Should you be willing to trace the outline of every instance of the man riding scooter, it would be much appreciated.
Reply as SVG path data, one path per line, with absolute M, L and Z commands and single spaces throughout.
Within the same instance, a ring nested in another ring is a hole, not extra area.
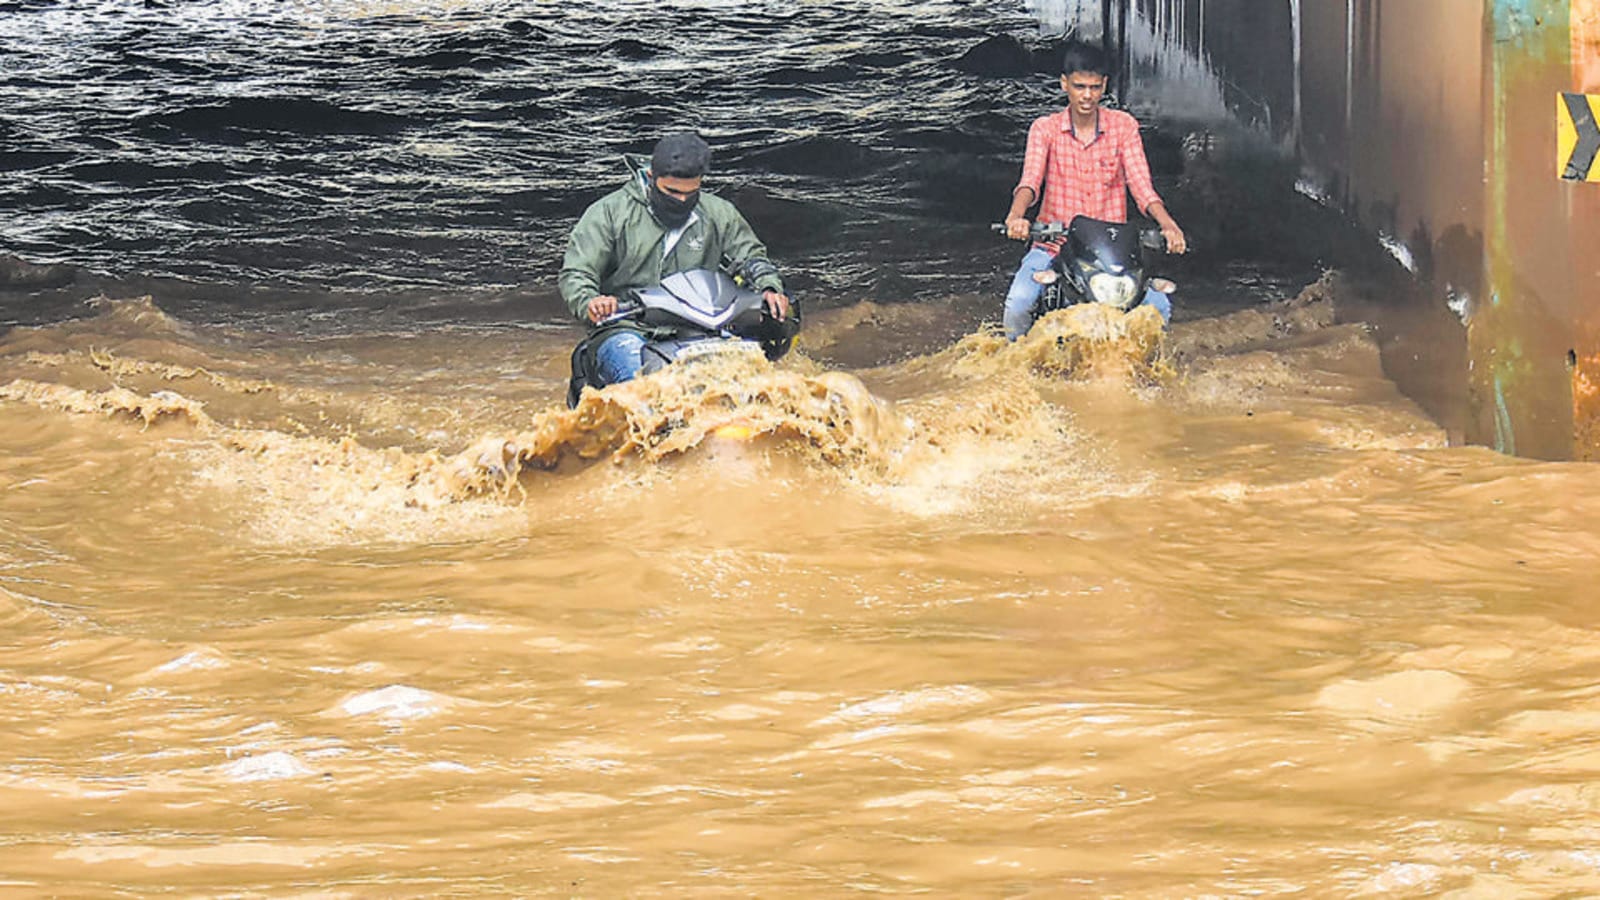
M 696 134 L 682 133 L 665 136 L 655 146 L 648 168 L 632 174 L 626 184 L 589 206 L 572 231 L 559 276 L 559 290 L 572 313 L 594 329 L 575 354 L 574 388 L 608 385 L 635 378 L 643 364 L 641 353 L 652 334 L 638 319 L 618 317 L 619 297 L 660 284 L 667 275 L 698 270 L 732 269 L 748 287 L 762 293 L 768 316 L 782 323 L 796 315 L 779 274 L 750 225 L 730 202 L 700 190 L 711 159 L 711 148 Z

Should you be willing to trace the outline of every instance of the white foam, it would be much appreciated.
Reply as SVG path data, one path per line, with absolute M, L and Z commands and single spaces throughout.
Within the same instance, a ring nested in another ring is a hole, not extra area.
M 449 697 L 409 686 L 396 684 L 350 696 L 337 706 L 338 712 L 350 716 L 377 715 L 386 719 L 418 719 L 435 715 L 458 702 Z
M 222 773 L 231 780 L 243 782 L 282 780 L 304 777 L 315 774 L 313 769 L 289 752 L 273 751 L 239 759 L 221 766 Z

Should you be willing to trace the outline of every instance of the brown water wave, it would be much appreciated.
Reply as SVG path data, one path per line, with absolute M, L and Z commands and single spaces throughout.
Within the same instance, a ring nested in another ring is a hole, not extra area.
M 163 314 L 150 298 L 102 302 L 106 313 L 97 320 L 18 332 L 9 342 L 19 376 L 0 388 L 0 398 L 73 414 L 97 414 L 136 421 L 144 431 L 175 420 L 190 433 L 177 441 L 195 466 L 199 481 L 278 508 L 275 518 L 296 509 L 344 524 L 315 539 L 305 532 L 279 535 L 287 543 L 362 533 L 357 520 L 382 528 L 387 516 L 480 500 L 538 504 L 539 472 L 554 472 L 596 460 L 653 464 L 690 452 L 709 441 L 759 444 L 863 486 L 904 487 L 937 470 L 943 479 L 962 479 L 951 457 L 982 455 L 989 475 L 1026 453 L 1050 453 L 1045 444 L 1071 440 L 1038 392 L 1040 382 L 1063 378 L 1154 381 L 1162 367 L 1160 319 L 1146 309 L 1127 315 L 1089 306 L 1053 315 L 1023 341 L 1011 345 L 991 330 L 971 335 L 949 350 L 902 364 L 935 372 L 939 387 L 893 401 L 875 396 L 856 375 L 826 368 L 802 354 L 778 368 L 754 352 L 725 352 L 608 390 L 586 393 L 575 410 L 537 402 L 520 429 L 484 433 L 519 396 L 496 396 L 480 372 L 447 363 L 406 377 L 431 382 L 424 394 L 467 385 L 500 413 L 438 417 L 438 399 L 406 394 L 342 346 L 292 366 L 285 348 L 258 348 L 240 355 L 237 337 L 219 331 L 204 335 Z M 380 337 L 362 341 L 361 353 L 395 353 Z M 440 528 L 460 528 L 459 514 L 449 514 Z
M 1335 277 L 1329 276 L 1280 304 L 1180 325 L 1169 335 L 1149 308 L 1124 314 L 1089 305 L 1050 315 L 1022 340 L 1010 344 L 991 326 L 978 327 L 939 350 L 852 372 L 828 367 L 832 354 L 853 355 L 863 322 L 892 335 L 905 316 L 922 332 L 970 326 L 962 314 L 919 306 L 848 308 L 823 315 L 798 352 L 776 367 L 756 353 L 721 353 L 582 398 L 575 410 L 563 408 L 565 350 L 550 335 L 479 331 L 311 339 L 192 326 L 166 315 L 150 298 L 99 302 L 97 318 L 10 333 L 0 347 L 12 375 L 0 398 L 42 410 L 128 422 L 131 428 L 106 432 L 173 473 L 178 506 L 205 495 L 219 527 L 247 541 L 286 546 L 469 539 L 520 534 L 556 507 L 629 488 L 689 496 L 715 482 L 764 482 L 779 504 L 816 486 L 898 514 L 999 516 L 1010 505 L 1063 496 L 1073 501 L 1147 491 L 1153 476 L 1133 464 L 1178 421 L 1205 416 L 1206 440 L 1233 442 L 1239 423 L 1281 441 L 1280 427 L 1336 449 L 1438 447 L 1443 437 L 1380 377 L 1374 348 L 1359 326 L 1334 325 Z M 1201 493 L 1233 490 L 1202 477 Z M 1375 402 L 1344 402 L 1370 388 Z

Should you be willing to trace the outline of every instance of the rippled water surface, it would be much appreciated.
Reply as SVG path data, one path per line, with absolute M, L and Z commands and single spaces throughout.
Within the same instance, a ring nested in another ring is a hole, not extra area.
M 946 896 L 1578 896 L 1600 893 L 1600 713 L 1592 562 L 1600 552 L 1600 490 L 1589 465 L 1530 462 L 1459 446 L 1384 376 L 1372 331 L 1351 312 L 1381 296 L 1354 275 L 1321 273 L 1325 233 L 1292 193 L 1255 232 L 1229 231 L 1240 183 L 1197 166 L 1164 169 L 1160 181 L 1197 239 L 1170 332 L 1148 315 L 1069 310 L 1008 345 L 991 328 L 1014 249 L 987 236 L 1028 116 L 1053 102 L 1047 79 L 977 77 L 948 62 L 991 34 L 1037 34 L 1021 4 L 796 4 L 0 4 L 2 250 L 77 268 L 77 279 L 49 290 L 4 292 L 0 398 L 0 894 L 22 896 L 838 896 L 868 892 Z M 617 176 L 616 155 L 686 117 L 719 142 L 723 185 L 748 206 L 812 305 L 797 351 L 779 363 L 720 356 L 562 404 L 574 327 L 557 316 L 546 281 L 566 224 Z
M 0 77 L 8 96 L 0 117 L 0 147 L 7 172 L 0 203 L 30 213 L 0 225 L 0 241 L 13 251 L 126 276 L 175 276 L 212 283 L 359 289 L 541 287 L 559 256 L 566 229 L 585 205 L 623 180 L 622 152 L 643 152 L 666 129 L 695 127 L 718 147 L 714 186 L 739 199 L 781 258 L 809 276 L 803 284 L 855 291 L 872 287 L 881 256 L 903 259 L 907 228 L 922 242 L 949 244 L 945 230 L 979 228 L 1002 211 L 1028 119 L 1053 100 L 1048 79 L 989 79 L 961 71 L 959 57 L 992 34 L 1039 31 L 1023 7 L 1006 4 L 839 0 L 827 3 L 379 3 L 7 4 L 0 18 Z M 917 268 L 962 275 L 923 253 Z

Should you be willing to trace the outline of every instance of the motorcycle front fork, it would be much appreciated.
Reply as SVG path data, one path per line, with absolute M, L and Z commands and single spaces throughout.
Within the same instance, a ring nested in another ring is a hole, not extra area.
M 1034 307 L 1034 318 L 1036 319 L 1048 313 L 1064 308 L 1063 296 L 1061 282 L 1057 282 L 1044 285 Z

